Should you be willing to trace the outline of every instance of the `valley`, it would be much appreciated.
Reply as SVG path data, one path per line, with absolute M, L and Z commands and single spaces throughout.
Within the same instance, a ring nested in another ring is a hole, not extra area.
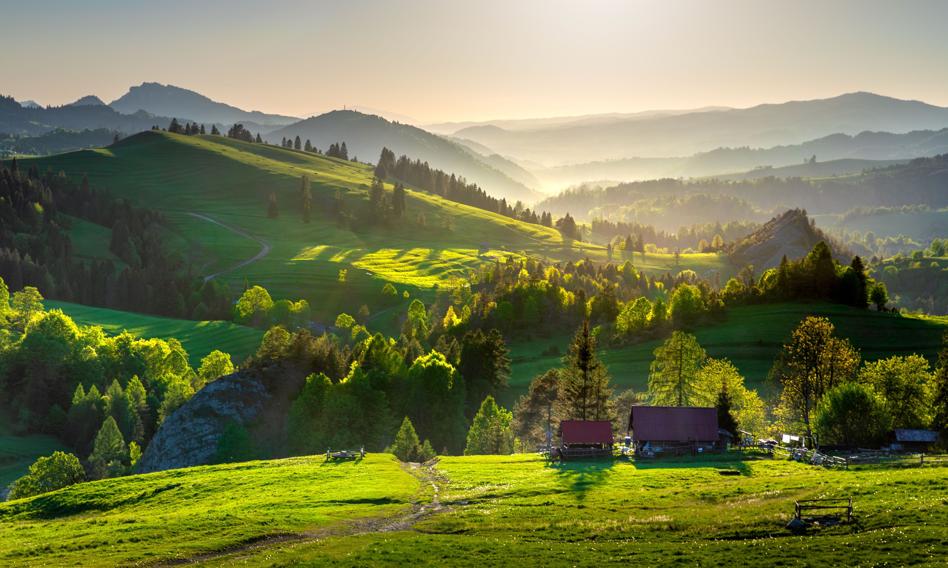
M 4 80 L 0 90 L 0 566 L 902 566 L 942 566 L 948 545 L 948 88 L 944 73 L 948 4 L 844 0 L 816 3 L 492 0 L 479 2 L 321 3 L 235 0 L 227 3 L 15 3 L 4 7 Z

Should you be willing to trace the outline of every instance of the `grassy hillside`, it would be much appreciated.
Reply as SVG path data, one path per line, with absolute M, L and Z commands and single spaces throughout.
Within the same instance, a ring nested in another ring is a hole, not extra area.
M 223 321 L 201 321 L 181 320 L 88 306 L 65 302 L 45 300 L 46 309 L 60 309 L 81 325 L 94 325 L 99 326 L 109 333 L 117 334 L 125 330 L 138 337 L 167 339 L 174 338 L 179 339 L 191 358 L 191 365 L 198 365 L 201 359 L 211 351 L 216 349 L 229 353 L 236 364 L 257 350 L 263 331 Z
M 83 484 L 34 498 L 0 504 L 0 559 L 7 564 L 47 564 L 122 565 L 176 559 L 206 565 L 469 565 L 474 557 L 483 565 L 539 565 L 668 564 L 733 565 L 734 560 L 771 565 L 798 564 L 802 557 L 830 565 L 879 563 L 937 565 L 948 538 L 948 481 L 940 467 L 830 471 L 790 461 L 716 456 L 660 461 L 601 461 L 552 466 L 532 455 L 443 458 L 424 481 L 437 489 L 432 493 L 385 455 L 370 455 L 364 462 L 324 465 L 321 457 L 203 467 Z M 785 529 L 796 499 L 850 496 L 855 500 L 855 523 L 814 529 L 807 536 L 795 536 Z M 426 509 L 409 509 L 413 499 L 433 503 Z
M 393 457 L 370 454 L 364 461 L 339 464 L 324 464 L 322 456 L 193 468 L 87 483 L 32 498 L 0 504 L 0 563 L 5 565 L 74 564 L 106 566 L 165 560 L 233 546 L 266 536 L 315 530 L 334 525 L 356 522 L 367 517 L 393 514 L 406 508 L 419 490 L 419 481 L 401 469 Z
M 42 171 L 48 167 L 77 177 L 87 172 L 91 182 L 139 205 L 164 210 L 179 240 L 173 247 L 197 260 L 206 275 L 226 270 L 259 253 L 262 241 L 273 248 L 263 259 L 221 276 L 239 290 L 245 282 L 264 284 L 280 297 L 306 297 L 323 316 L 334 317 L 341 304 L 374 303 L 385 280 L 422 293 L 466 275 L 471 268 L 503 255 L 521 252 L 546 258 L 604 258 L 604 249 L 596 245 L 564 242 L 557 230 L 524 223 L 411 190 L 404 220 L 391 228 L 379 227 L 355 231 L 340 227 L 328 213 L 333 196 L 340 192 L 351 211 L 358 212 L 365 202 L 372 175 L 371 166 L 270 146 L 245 143 L 221 137 L 182 136 L 160 132 L 145 132 L 103 149 L 82 151 L 32 160 Z M 302 175 L 310 177 L 314 200 L 314 222 L 305 225 L 301 219 L 298 192 Z M 268 193 L 277 193 L 280 212 L 279 219 L 266 218 Z M 340 282 L 339 270 L 348 269 L 347 282 Z M 192 214 L 205 215 L 227 226 L 221 226 Z M 424 216 L 424 227 L 416 221 Z
M 831 304 L 786 303 L 782 304 L 740 307 L 728 311 L 728 320 L 722 323 L 699 328 L 695 332 L 699 342 L 712 357 L 729 358 L 745 376 L 749 386 L 766 389 L 767 375 L 779 350 L 796 325 L 807 315 L 821 315 L 829 318 L 836 327 L 838 336 L 849 338 L 861 352 L 863 358 L 869 360 L 896 355 L 921 353 L 934 362 L 940 345 L 942 333 L 948 329 L 948 318 L 901 316 Z M 524 392 L 533 377 L 560 364 L 560 356 L 542 354 L 553 345 L 564 354 L 571 336 L 564 334 L 512 346 L 513 360 L 508 403 Z M 608 368 L 617 389 L 633 388 L 640 391 L 647 388 L 649 367 L 653 359 L 653 351 L 662 341 L 656 340 L 621 348 L 603 348 L 600 354 Z
M 49 455 L 55 451 L 64 449 L 63 444 L 54 437 L 42 435 L 16 436 L 9 432 L 2 422 L 4 417 L 0 416 L 0 488 L 5 488 L 13 481 L 27 473 L 28 468 L 38 457 Z

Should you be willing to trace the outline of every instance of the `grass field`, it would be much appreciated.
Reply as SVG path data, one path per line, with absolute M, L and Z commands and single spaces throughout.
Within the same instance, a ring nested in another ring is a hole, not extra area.
M 168 238 L 171 248 L 185 253 L 209 275 L 230 268 L 258 253 L 260 243 L 189 213 L 200 213 L 271 244 L 272 250 L 264 259 L 221 276 L 239 291 L 246 282 L 263 284 L 277 297 L 306 298 L 324 320 L 365 303 L 374 309 L 380 300 L 382 284 L 387 281 L 427 297 L 433 287 L 449 285 L 453 279 L 466 277 L 473 268 L 508 254 L 524 253 L 547 259 L 605 258 L 605 248 L 593 244 L 565 242 L 557 230 L 525 223 L 415 191 L 409 191 L 405 218 L 392 226 L 352 230 L 340 227 L 326 212 L 332 197 L 339 191 L 350 210 L 357 213 L 364 204 L 372 176 L 371 166 L 270 146 L 245 143 L 221 137 L 144 132 L 104 149 L 82 151 L 23 161 L 77 177 L 86 172 L 93 184 L 140 205 L 164 211 L 177 238 Z M 683 255 L 677 267 L 671 255 L 651 255 L 642 261 L 643 269 L 661 271 L 693 268 L 701 273 L 725 263 L 713 255 Z M 314 221 L 304 225 L 299 212 L 299 188 L 302 175 L 309 176 L 314 199 Z M 81 226 L 73 230 L 82 237 L 84 251 L 92 250 L 103 235 Z M 267 194 L 276 192 L 281 216 L 273 220 L 266 217 Z M 340 282 L 339 269 L 348 270 L 347 282 Z M 424 227 L 417 221 L 424 216 Z
M 826 565 L 940 565 L 948 539 L 948 480 L 942 467 L 872 469 L 866 466 L 845 471 L 830 471 L 794 462 L 730 455 L 656 461 L 598 461 L 552 466 L 532 455 L 441 458 L 433 475 L 438 492 L 427 491 L 389 456 L 372 454 L 363 462 L 324 466 L 320 457 L 202 467 L 88 483 L 29 499 L 0 504 L 0 561 L 7 565 L 126 565 L 187 558 L 203 565 L 293 566 L 298 565 L 538 565 L 671 564 L 732 566 L 736 563 L 781 566 L 819 563 Z M 785 530 L 796 499 L 852 496 L 855 502 L 854 523 L 813 529 L 803 537 Z M 414 500 L 430 501 L 436 494 L 439 503 L 425 514 L 405 517 Z M 399 518 L 401 523 L 364 522 L 359 519 Z
M 831 304 L 786 303 L 782 304 L 739 307 L 729 310 L 726 322 L 698 328 L 695 332 L 699 342 L 712 357 L 730 359 L 744 375 L 749 386 L 767 391 L 766 379 L 777 353 L 796 325 L 808 314 L 826 316 L 835 324 L 838 336 L 849 338 L 861 352 L 863 358 L 870 360 L 895 355 L 924 354 L 933 364 L 941 344 L 942 333 L 948 329 L 948 318 L 901 316 Z M 554 345 L 564 354 L 571 338 L 567 333 L 549 338 L 511 344 L 512 372 L 509 391 L 504 398 L 505 403 L 512 404 L 516 397 L 524 393 L 533 377 L 560 364 L 560 356 L 541 354 Z M 613 384 L 619 389 L 632 388 L 645 391 L 654 349 L 662 343 L 660 339 L 620 348 L 603 348 L 599 354 L 611 373 Z
M 27 473 L 28 468 L 38 457 L 49 455 L 55 451 L 64 449 L 63 444 L 54 437 L 42 435 L 16 436 L 11 433 L 0 423 L 0 488 L 5 488 L 13 481 Z
M 404 471 L 391 456 L 374 454 L 359 462 L 324 464 L 322 456 L 193 468 L 86 483 L 36 497 L 0 504 L 0 565 L 118 565 L 165 560 L 233 546 L 264 536 L 314 530 L 371 516 L 392 514 L 407 507 L 420 489 L 417 479 Z
M 94 325 L 102 327 L 107 333 L 116 334 L 126 330 L 137 337 L 166 339 L 177 338 L 188 352 L 192 365 L 197 365 L 204 356 L 215 349 L 229 353 L 236 364 L 255 351 L 259 345 L 263 332 L 259 330 L 223 321 L 194 321 L 160 317 L 57 301 L 45 300 L 46 309 L 60 309 L 81 325 Z

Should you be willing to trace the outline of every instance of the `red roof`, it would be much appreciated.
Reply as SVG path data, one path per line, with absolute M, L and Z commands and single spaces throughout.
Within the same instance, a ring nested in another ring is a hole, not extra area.
M 564 445 L 583 444 L 612 444 L 614 440 L 612 429 L 612 423 L 609 421 L 597 421 L 565 420 L 560 423 L 561 440 Z
M 630 415 L 630 427 L 635 441 L 690 442 L 694 441 L 709 442 L 718 440 L 719 435 L 718 430 L 717 413 L 716 408 L 684 407 L 633 406 Z

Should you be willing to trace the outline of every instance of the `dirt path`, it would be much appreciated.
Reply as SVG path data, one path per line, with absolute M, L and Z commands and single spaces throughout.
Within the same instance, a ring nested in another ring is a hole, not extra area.
M 320 529 L 296 533 L 273 534 L 236 544 L 226 548 L 189 557 L 173 559 L 157 563 L 155 566 L 171 566 L 193 564 L 226 558 L 235 559 L 246 556 L 262 550 L 283 544 L 314 542 L 332 538 L 409 530 L 420 520 L 449 509 L 440 503 L 440 492 L 447 481 L 436 469 L 437 461 L 424 464 L 412 463 L 402 463 L 402 468 L 421 482 L 422 488 L 409 510 L 394 515 L 361 519 Z
M 257 242 L 261 246 L 261 250 L 254 256 L 237 264 L 230 268 L 203 277 L 205 282 L 209 281 L 219 276 L 246 266 L 267 256 L 270 252 L 272 247 L 268 242 L 241 229 L 226 224 L 200 213 L 188 212 L 187 214 L 193 217 L 198 218 L 222 227 L 236 234 Z

